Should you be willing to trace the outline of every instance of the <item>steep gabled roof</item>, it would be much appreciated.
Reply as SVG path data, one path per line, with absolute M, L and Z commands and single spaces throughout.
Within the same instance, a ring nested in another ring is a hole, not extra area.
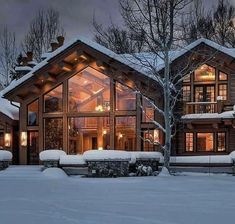
M 2 92 L 3 96 L 25 82 L 33 76 L 35 72 L 47 65 L 51 60 L 64 51 L 68 48 L 78 43 L 82 43 L 117 61 L 139 72 L 148 77 L 153 78 L 148 70 L 141 64 L 139 62 L 137 58 L 143 58 L 151 64 L 155 66 L 159 70 L 164 69 L 164 63 L 161 57 L 157 57 L 152 53 L 139 53 L 134 56 L 125 54 L 121 55 L 117 54 L 110 50 L 99 44 L 89 40 L 83 37 L 79 37 L 65 44 L 53 52 L 52 53 L 48 53 L 46 58 L 41 62 L 34 67 L 31 71 L 21 78 L 17 80 L 13 80 L 9 86 L 5 88 Z M 180 57 L 186 53 L 190 51 L 200 44 L 204 43 L 205 44 L 213 48 L 234 58 L 235 58 L 235 48 L 227 48 L 220 45 L 212 41 L 208 40 L 204 38 L 201 38 L 192 43 L 187 46 L 175 51 L 170 51 L 170 58 L 171 62 Z

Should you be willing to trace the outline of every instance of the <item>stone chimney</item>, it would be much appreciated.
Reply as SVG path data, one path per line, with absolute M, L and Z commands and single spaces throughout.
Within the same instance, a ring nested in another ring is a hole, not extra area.
M 51 50 L 52 52 L 56 50 L 59 46 L 60 45 L 56 42 L 52 42 L 51 45 Z
M 28 62 L 33 61 L 33 52 L 29 51 L 25 54 L 27 55 L 27 60 Z
M 61 47 L 64 43 L 64 39 L 66 39 L 62 36 L 58 36 L 57 39 L 58 43 L 58 47 Z

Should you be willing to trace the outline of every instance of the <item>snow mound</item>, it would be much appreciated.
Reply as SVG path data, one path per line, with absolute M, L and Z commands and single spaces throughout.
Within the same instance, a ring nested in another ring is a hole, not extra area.
M 197 163 L 201 164 L 208 163 L 222 163 L 227 164 L 225 163 L 230 163 L 232 162 L 231 158 L 231 154 L 229 155 L 218 155 L 200 156 L 179 156 L 171 157 L 170 160 L 171 163 Z M 235 152 L 234 154 L 234 159 L 235 157 Z
M 131 160 L 130 163 L 132 164 L 136 163 L 136 160 L 141 159 L 155 159 L 161 161 L 163 157 L 161 153 L 159 152 L 151 152 L 137 151 L 133 151 L 135 152 L 130 152 L 131 156 Z
M 131 154 L 129 152 L 116 150 L 91 150 L 84 152 L 83 157 L 85 161 L 89 161 L 104 160 L 131 160 Z
M 161 177 L 167 177 L 171 176 L 171 175 L 166 167 L 162 167 L 162 169 L 158 176 Z
M 4 150 L 0 150 L 0 161 L 8 161 L 12 160 L 12 153 L 9 151 Z
M 52 149 L 51 150 L 47 150 L 40 152 L 39 156 L 41 161 L 57 160 L 61 159 L 60 158 L 60 156 L 63 156 L 67 154 L 62 150 Z
M 84 160 L 82 155 L 61 155 L 60 158 L 60 162 L 59 160 L 60 165 L 86 165 L 86 161 Z
M 233 159 L 234 161 L 235 157 L 235 151 L 232 151 L 229 155 L 231 159 Z
M 48 168 L 46 169 L 42 172 L 44 176 L 49 178 L 56 179 L 61 179 L 69 177 L 67 175 L 62 169 L 58 168 Z

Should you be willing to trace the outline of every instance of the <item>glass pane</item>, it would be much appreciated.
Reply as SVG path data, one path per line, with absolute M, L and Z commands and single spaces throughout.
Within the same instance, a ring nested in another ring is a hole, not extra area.
M 183 86 L 183 101 L 186 102 L 190 102 L 191 100 L 191 87 L 187 85 L 188 86 Z
M 225 145 L 226 147 L 226 134 L 223 132 L 219 133 L 217 133 L 217 151 L 221 152 L 226 150 Z
M 4 149 L 4 131 L 2 130 L 0 130 L 0 149 Z
M 109 121 L 109 117 L 80 117 L 78 118 L 69 118 L 68 123 L 69 121 L 69 154 L 81 154 L 86 151 L 88 150 L 95 149 L 110 149 L 110 142 Z
M 35 101 L 28 105 L 28 124 L 29 126 L 33 126 L 38 125 L 38 100 Z
M 116 83 L 116 110 L 135 110 L 136 108 L 136 95 L 134 91 L 128 87 L 121 84 L 117 82 Z
M 206 86 L 205 92 L 206 90 L 205 95 L 205 102 L 214 102 L 215 100 L 215 90 L 214 86 Z
M 59 86 L 52 90 L 46 94 L 44 96 L 44 112 L 48 113 L 51 112 L 62 112 L 63 108 L 62 110 L 63 103 L 62 105 L 62 85 L 59 85 Z
M 197 133 L 197 151 L 213 151 L 214 145 L 214 137 L 213 133 Z
M 193 150 L 193 133 L 186 133 L 185 141 L 186 145 L 186 152 L 192 152 Z
M 136 149 L 136 117 L 132 116 L 128 116 L 126 117 L 116 117 L 115 138 L 115 149 L 122 150 L 135 151 Z
M 227 84 L 220 84 L 219 87 L 219 96 L 223 97 L 222 98 L 222 100 L 227 100 Z
M 143 140 L 143 145 L 144 151 L 154 151 L 154 145 L 158 145 L 156 144 L 160 142 L 159 130 L 157 129 L 153 130 L 146 130 L 144 131 Z
M 69 111 L 74 112 L 95 112 L 93 111 L 101 112 L 110 110 L 110 78 L 95 70 L 91 68 L 86 68 L 85 70 L 69 79 L 68 86 L 69 84 Z
M 195 81 L 214 81 L 215 79 L 215 70 L 214 68 L 204 64 L 205 65 L 203 65 L 197 69 L 196 69 L 194 73 L 194 77 Z
M 62 149 L 63 147 L 63 122 L 61 118 L 46 118 L 44 121 L 44 141 L 45 149 Z
M 144 105 L 142 105 L 144 112 L 142 112 L 142 122 L 150 122 L 154 120 L 154 109 L 153 102 L 151 100 L 147 99 L 144 97 L 142 97 L 142 104 Z
M 223 73 L 224 72 L 219 72 L 219 80 L 222 81 L 226 81 L 228 78 L 227 74 Z
M 28 153 L 29 151 L 28 159 L 28 163 L 31 165 L 35 165 L 39 164 L 39 136 L 37 131 L 29 131 L 28 134 Z

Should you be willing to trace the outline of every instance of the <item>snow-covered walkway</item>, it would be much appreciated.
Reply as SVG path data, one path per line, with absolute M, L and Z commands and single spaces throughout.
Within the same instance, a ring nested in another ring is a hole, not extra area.
M 112 179 L 101 179 L 90 178 L 68 177 L 53 179 L 46 177 L 40 172 L 40 167 L 36 166 L 23 167 L 11 167 L 8 169 L 0 172 L 0 223 L 3 224 L 39 224 L 43 223 L 47 224 L 161 224 L 210 224 L 233 223 L 235 219 L 235 177 L 218 175 L 208 176 L 149 177 L 116 178 Z

